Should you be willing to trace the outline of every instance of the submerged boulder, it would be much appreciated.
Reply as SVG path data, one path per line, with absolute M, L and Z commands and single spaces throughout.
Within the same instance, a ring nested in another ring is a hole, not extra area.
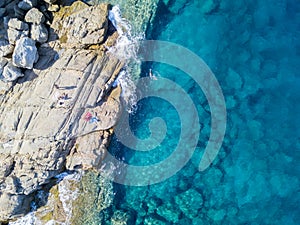
M 12 61 L 13 59 L 13 64 L 19 67 L 24 68 L 31 69 L 33 68 L 33 64 L 37 61 L 38 54 L 37 56 L 37 49 L 35 45 L 35 41 L 30 38 L 26 37 L 22 37 L 24 38 L 21 38 L 16 42 L 16 46 L 14 51 Z
M 203 199 L 202 195 L 196 190 L 194 189 L 190 189 L 180 194 L 175 197 L 175 201 L 177 205 L 178 205 L 180 209 L 185 215 L 191 219 L 195 218 L 198 214 L 199 209 L 201 209 L 203 204 Z

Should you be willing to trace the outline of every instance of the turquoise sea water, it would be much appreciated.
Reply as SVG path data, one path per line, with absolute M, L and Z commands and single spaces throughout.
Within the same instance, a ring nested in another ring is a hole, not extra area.
M 168 41 L 183 45 L 200 56 L 209 66 L 220 83 L 226 101 L 227 113 L 227 129 L 222 147 L 216 159 L 208 169 L 202 172 L 198 171 L 199 159 L 206 145 L 210 132 L 210 111 L 206 99 L 198 85 L 185 74 L 177 69 L 167 65 L 156 63 L 144 63 L 142 76 L 147 76 L 150 68 L 159 77 L 166 77 L 181 85 L 191 97 L 198 110 L 201 128 L 197 148 L 193 157 L 176 175 L 160 183 L 141 187 L 115 185 L 116 195 L 113 209 L 125 212 L 130 216 L 130 224 L 251 224 L 300 224 L 300 122 L 299 118 L 300 110 L 300 3 L 296 0 L 273 0 L 257 1 L 241 0 L 237 1 L 223 0 L 189 0 L 175 1 L 159 1 L 157 14 L 147 32 L 147 38 Z M 148 124 L 153 117 L 162 117 L 168 127 L 166 137 L 160 146 L 150 152 L 137 152 L 123 146 L 116 138 L 112 141 L 111 150 L 125 157 L 126 161 L 134 165 L 149 165 L 163 160 L 170 155 L 178 142 L 180 131 L 180 124 L 176 110 L 168 102 L 158 98 L 148 98 L 139 102 L 136 113 L 130 117 L 132 128 L 137 137 L 143 139 L 150 135 Z

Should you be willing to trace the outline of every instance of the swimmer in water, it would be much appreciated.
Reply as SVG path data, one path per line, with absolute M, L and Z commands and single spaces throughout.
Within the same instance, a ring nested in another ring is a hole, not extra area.
M 151 79 L 156 80 L 157 80 L 157 77 L 152 73 L 152 69 L 149 69 L 149 75 Z

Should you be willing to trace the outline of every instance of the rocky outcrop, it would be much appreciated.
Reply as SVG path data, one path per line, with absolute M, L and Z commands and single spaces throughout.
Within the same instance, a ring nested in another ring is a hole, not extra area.
M 26 37 L 21 37 L 16 43 L 15 49 L 13 53 L 12 60 L 14 65 L 21 68 L 31 69 L 33 68 L 33 64 L 37 62 L 38 58 L 38 56 L 37 49 L 35 45 L 35 41 L 30 38 Z
M 54 177 L 66 169 L 72 170 L 79 168 L 85 169 L 98 168 L 106 153 L 106 147 L 110 136 L 121 112 L 120 93 L 120 87 L 112 88 L 112 84 L 124 64 L 106 51 L 107 46 L 113 44 L 117 36 L 113 34 L 107 35 L 108 25 L 107 19 L 108 7 L 105 3 L 91 8 L 81 2 L 76 2 L 72 6 L 64 8 L 54 15 L 53 24 L 48 42 L 35 49 L 34 42 L 31 38 L 25 37 L 17 38 L 12 60 L 8 58 L 1 61 L 0 94 L 0 221 L 6 221 L 17 217 L 29 211 L 29 203 L 39 189 L 50 182 Z M 26 25 L 14 19 L 11 28 L 18 30 L 25 30 Z M 18 75 L 6 77 L 4 71 L 13 68 L 22 72 L 18 77 Z M 41 16 L 38 21 L 33 21 L 34 17 L 27 17 L 29 11 L 24 18 L 30 23 L 42 22 Z M 33 1 L 23 1 L 24 2 L 34 5 Z M 10 82 L 11 86 L 7 87 L 5 82 Z M 73 24 L 80 24 L 80 29 Z M 37 61 L 37 52 L 39 56 Z

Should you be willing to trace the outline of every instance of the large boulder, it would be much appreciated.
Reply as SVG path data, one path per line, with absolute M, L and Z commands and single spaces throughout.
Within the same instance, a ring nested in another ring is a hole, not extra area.
M 71 11 L 77 11 L 68 17 L 63 17 L 64 14 L 60 13 L 61 17 L 58 16 L 53 22 L 53 27 L 58 34 L 62 43 L 67 43 L 68 47 L 83 46 L 98 44 L 103 42 L 108 28 L 108 22 L 107 18 L 108 14 L 108 4 L 100 4 L 92 7 L 88 7 L 81 3 L 76 3 L 77 5 L 72 6 L 73 8 L 66 10 Z M 78 10 L 78 6 L 82 7 L 84 9 Z
M 33 68 L 33 64 L 37 61 L 38 54 L 37 53 L 37 49 L 35 45 L 35 41 L 30 38 L 26 37 L 22 37 L 24 38 L 20 38 L 16 43 L 16 46 L 14 51 L 12 61 L 13 59 L 13 64 L 19 67 L 24 68 L 31 69 Z
M 8 27 L 7 33 L 8 39 L 10 44 L 14 45 L 16 41 L 22 37 L 27 37 L 29 33 L 29 28 L 28 24 L 16 18 L 11 18 L 10 20 L 9 18 L 8 25 L 7 23 Z
M 37 0 L 23 0 L 19 2 L 18 5 L 19 8 L 26 11 L 29 10 L 37 5 Z
M 40 12 L 37 8 L 33 8 L 31 9 L 26 13 L 25 17 L 25 21 L 29 23 L 37 24 L 41 24 L 41 23 L 45 22 L 45 17 L 42 12 Z
M 45 43 L 48 39 L 48 31 L 45 25 L 41 24 L 38 25 L 34 24 L 31 27 L 31 38 L 36 41 L 40 43 Z
M 178 205 L 180 209 L 185 215 L 191 219 L 197 217 L 199 211 L 202 207 L 203 203 L 203 199 L 202 195 L 196 190 L 194 189 L 190 189 L 176 196 L 175 199 L 176 204 Z
M 16 218 L 18 215 L 15 214 L 15 212 L 29 212 L 31 200 L 33 200 L 32 196 L 19 195 L 15 195 L 6 193 L 1 193 L 0 191 L 0 221 L 7 221 L 7 220 Z
M 5 82 L 12 82 L 16 80 L 20 77 L 23 77 L 24 75 L 21 70 L 21 69 L 15 66 L 10 62 L 8 62 L 4 67 L 3 69 L 2 76 L 0 76 L 0 79 L 4 81 Z
M 13 19 L 10 19 L 8 23 L 8 27 L 11 28 L 22 31 L 23 30 L 28 30 L 29 28 L 28 24 L 16 18 L 11 18 Z
M 16 41 L 23 37 L 28 37 L 29 31 L 27 30 L 21 31 L 14 29 L 10 28 L 7 30 L 7 34 L 8 38 L 10 44 L 15 45 Z

